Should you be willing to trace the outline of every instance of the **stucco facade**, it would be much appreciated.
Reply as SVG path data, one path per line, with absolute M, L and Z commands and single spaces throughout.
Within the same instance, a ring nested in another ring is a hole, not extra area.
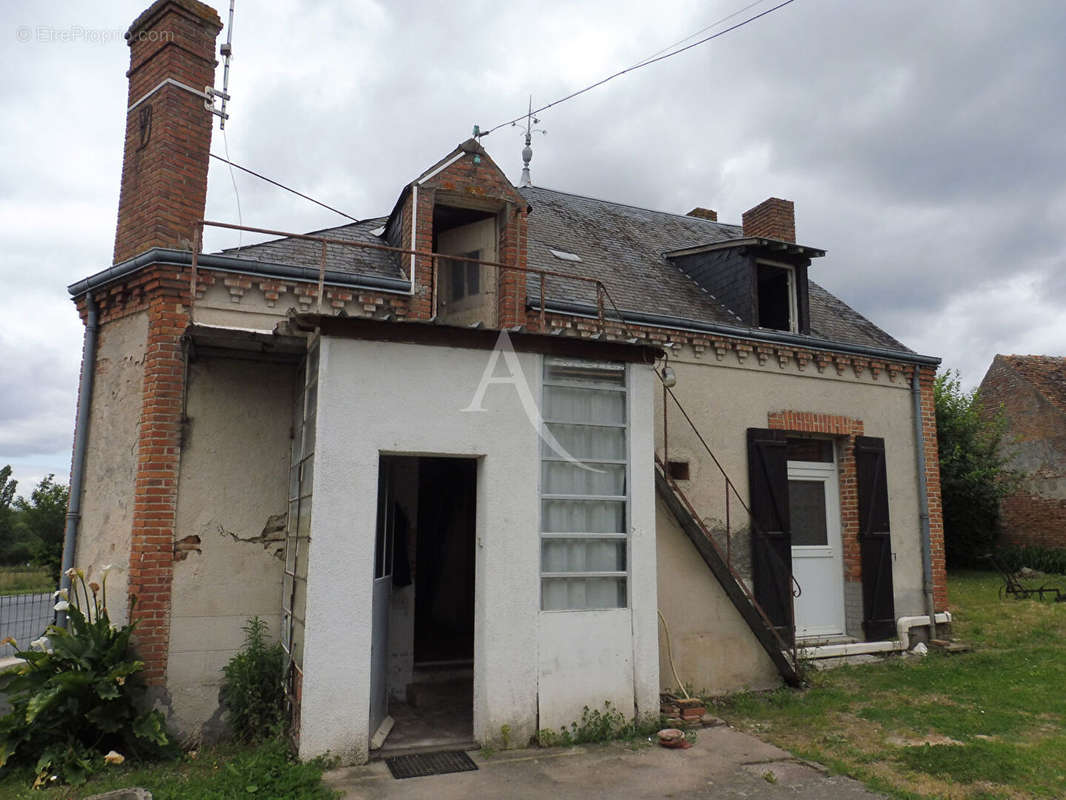
M 669 359 L 678 379 L 673 391 L 744 500 L 748 500 L 748 455 L 746 429 L 775 427 L 775 417 L 785 411 L 850 419 L 861 424 L 866 435 L 884 438 L 891 514 L 892 576 L 897 617 L 923 614 L 924 608 L 914 409 L 910 382 L 904 375 L 824 368 L 772 359 L 696 356 L 690 348 L 681 348 Z M 736 634 L 750 646 L 739 648 L 715 644 L 740 621 L 706 569 L 665 508 L 660 506 L 658 527 L 660 575 L 660 604 L 674 633 L 674 658 L 683 681 L 714 691 L 763 686 L 776 682 L 765 654 L 759 652 L 750 631 Z M 725 479 L 671 399 L 664 446 L 663 393 L 656 394 L 656 451 L 660 458 L 688 462 L 689 479 L 678 482 L 704 522 L 725 549 Z M 732 565 L 751 586 L 750 522 L 739 501 L 731 499 Z M 851 576 L 844 584 L 843 602 L 848 634 L 862 639 L 862 582 Z M 826 435 L 836 443 L 838 462 L 843 457 L 845 437 Z M 674 685 L 670 671 L 660 670 L 666 686 Z M 666 665 L 666 637 L 661 640 L 661 664 Z M 703 598 L 705 604 L 680 601 L 688 596 Z
M 128 620 L 127 599 L 130 540 L 134 501 L 134 480 L 137 468 L 136 447 L 139 436 L 144 378 L 143 362 L 147 344 L 148 316 L 142 310 L 112 321 L 102 327 L 95 357 L 94 393 L 91 400 L 86 464 L 81 503 L 82 521 L 74 563 L 91 576 L 98 576 L 102 568 L 110 564 L 117 568 L 108 576 L 108 608 L 111 618 L 116 622 Z

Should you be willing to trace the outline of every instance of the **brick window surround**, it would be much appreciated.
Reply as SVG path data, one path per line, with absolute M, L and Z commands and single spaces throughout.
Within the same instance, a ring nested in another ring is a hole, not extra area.
M 864 425 L 862 420 L 843 416 L 788 410 L 768 413 L 768 428 L 793 433 L 830 435 L 844 446 L 839 449 L 838 470 L 844 574 L 846 582 L 861 582 L 861 555 L 859 539 L 859 516 L 856 465 L 854 450 L 855 437 L 864 435 Z

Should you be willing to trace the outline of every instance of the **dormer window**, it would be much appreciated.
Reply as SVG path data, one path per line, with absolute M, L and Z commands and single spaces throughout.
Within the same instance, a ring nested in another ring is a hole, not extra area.
M 798 331 L 798 309 L 795 268 L 789 265 L 759 261 L 756 265 L 757 275 L 756 289 L 757 295 L 757 323 L 759 327 L 794 333 Z

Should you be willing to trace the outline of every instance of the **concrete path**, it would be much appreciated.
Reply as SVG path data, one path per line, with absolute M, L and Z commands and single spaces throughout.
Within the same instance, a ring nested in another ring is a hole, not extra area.
M 393 779 L 384 763 L 332 770 L 324 780 L 347 800 L 367 798 L 424 798 L 428 800 L 516 798 L 547 798 L 554 800 L 611 797 L 640 798 L 693 797 L 816 800 L 881 797 L 851 779 L 829 776 L 819 768 L 797 761 L 787 752 L 726 726 L 701 731 L 695 744 L 688 750 L 670 750 L 654 745 L 587 745 L 573 748 L 533 749 L 501 752 L 488 757 L 476 751 L 470 754 L 479 767 L 478 771 L 399 780 Z

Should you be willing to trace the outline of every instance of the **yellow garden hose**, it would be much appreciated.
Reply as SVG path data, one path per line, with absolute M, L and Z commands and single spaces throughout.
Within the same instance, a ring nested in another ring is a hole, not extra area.
M 658 615 L 664 627 L 666 635 L 667 649 L 668 659 L 674 679 L 678 688 L 683 693 L 685 700 L 690 700 L 691 698 L 681 681 L 676 670 L 673 658 L 671 638 L 668 624 L 660 609 Z

